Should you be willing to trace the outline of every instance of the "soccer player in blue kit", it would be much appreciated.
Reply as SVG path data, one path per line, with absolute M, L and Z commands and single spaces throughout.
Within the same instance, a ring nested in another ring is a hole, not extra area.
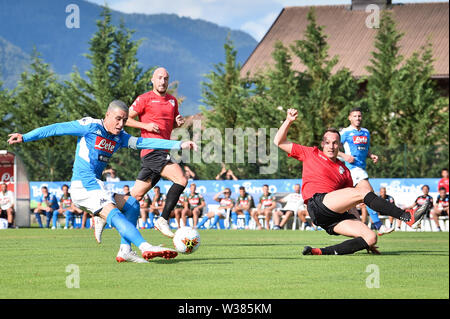
M 341 142 L 344 148 L 345 153 L 339 152 L 338 156 L 344 159 L 347 167 L 350 170 L 354 186 L 361 183 L 364 183 L 374 191 L 368 180 L 368 175 L 366 171 L 366 160 L 368 156 L 376 164 L 378 160 L 378 156 L 370 152 L 370 132 L 365 128 L 361 127 L 362 119 L 362 112 L 360 108 L 356 107 L 349 112 L 349 116 L 350 126 L 341 130 Z M 393 232 L 394 228 L 388 228 L 382 224 L 378 216 L 378 213 L 368 208 L 362 203 L 361 207 L 363 222 L 368 212 L 373 223 L 377 229 L 379 236 Z
M 110 192 L 101 180 L 102 173 L 113 154 L 121 148 L 144 149 L 197 149 L 196 144 L 190 141 L 183 142 L 152 138 L 134 137 L 125 132 L 123 128 L 128 118 L 128 106 L 121 101 L 115 100 L 110 103 L 103 120 L 86 117 L 76 121 L 57 123 L 39 128 L 25 134 L 15 133 L 9 135 L 8 143 L 13 144 L 33 141 L 53 136 L 70 135 L 78 137 L 77 145 L 70 190 L 73 202 L 76 206 L 91 214 L 103 218 L 111 227 L 115 227 L 121 236 L 121 245 L 128 246 L 128 251 L 120 250 L 116 260 L 143 263 L 155 257 L 162 257 L 168 259 L 176 257 L 177 253 L 175 250 L 149 244 L 142 236 L 136 228 L 136 223 L 140 213 L 140 206 L 136 199 L 130 196 Z M 143 258 L 139 257 L 136 253 L 131 250 L 131 242 L 140 249 Z

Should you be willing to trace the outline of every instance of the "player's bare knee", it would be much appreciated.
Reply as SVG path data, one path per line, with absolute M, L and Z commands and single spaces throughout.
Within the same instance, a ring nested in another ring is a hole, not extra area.
M 377 237 L 376 233 L 375 233 L 371 231 L 371 232 L 364 235 L 363 238 L 367 243 L 370 246 L 375 245 L 377 242 Z

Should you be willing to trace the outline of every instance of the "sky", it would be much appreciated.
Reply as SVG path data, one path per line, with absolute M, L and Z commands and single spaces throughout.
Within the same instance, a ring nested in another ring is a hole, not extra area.
M 152 14 L 165 13 L 176 14 L 183 17 L 189 17 L 195 19 L 201 19 L 236 30 L 241 30 L 246 32 L 253 36 L 257 41 L 261 40 L 283 8 L 289 6 L 330 5 L 347 5 L 351 3 L 351 0 L 170 0 L 166 1 L 160 0 L 106 0 L 106 2 L 111 9 L 127 13 L 137 13 Z M 442 0 L 407 0 L 399 1 L 393 0 L 393 3 L 442 2 L 449 2 Z M 105 0 L 87 0 L 90 2 L 96 3 L 101 5 L 105 4 Z

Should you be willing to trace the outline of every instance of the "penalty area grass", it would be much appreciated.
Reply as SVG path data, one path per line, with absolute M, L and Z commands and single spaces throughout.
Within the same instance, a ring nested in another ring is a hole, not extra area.
M 177 258 L 170 260 L 158 258 L 147 264 L 117 263 L 115 259 L 119 245 L 119 236 L 115 230 L 108 229 L 104 231 L 102 244 L 97 244 L 90 229 L 55 229 L 24 228 L 0 230 L 0 270 L 0 294 L 3 299 L 63 298 L 92 299 L 122 298 L 153 299 L 358 299 L 406 299 L 449 298 L 449 233 L 413 232 L 396 232 L 379 238 L 378 243 L 381 255 L 367 254 L 365 250 L 347 256 L 305 256 L 301 254 L 304 246 L 323 247 L 347 240 L 342 236 L 331 236 L 322 231 L 302 231 L 200 230 L 201 245 L 197 251 L 190 255 L 179 254 Z M 155 230 L 142 230 L 142 234 L 151 244 L 172 247 L 171 239 L 165 237 Z

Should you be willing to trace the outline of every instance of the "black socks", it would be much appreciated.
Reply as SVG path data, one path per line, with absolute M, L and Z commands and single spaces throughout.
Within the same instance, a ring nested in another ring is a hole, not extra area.
M 171 212 L 174 208 L 179 199 L 180 195 L 184 192 L 185 186 L 178 184 L 174 183 L 171 187 L 168 192 L 167 192 L 165 205 L 163 211 L 161 215 L 164 219 L 168 220 Z
M 323 248 L 320 249 L 323 256 L 324 255 L 339 255 L 352 254 L 360 250 L 364 249 L 368 249 L 369 247 L 366 241 L 361 237 L 356 237 L 358 238 L 351 239 L 343 242 L 339 244 Z
M 387 215 L 399 219 L 403 221 L 410 221 L 410 214 L 401 209 L 380 197 L 373 192 L 369 192 L 364 198 L 364 203 L 369 207 L 375 211 L 380 213 L 383 215 Z

